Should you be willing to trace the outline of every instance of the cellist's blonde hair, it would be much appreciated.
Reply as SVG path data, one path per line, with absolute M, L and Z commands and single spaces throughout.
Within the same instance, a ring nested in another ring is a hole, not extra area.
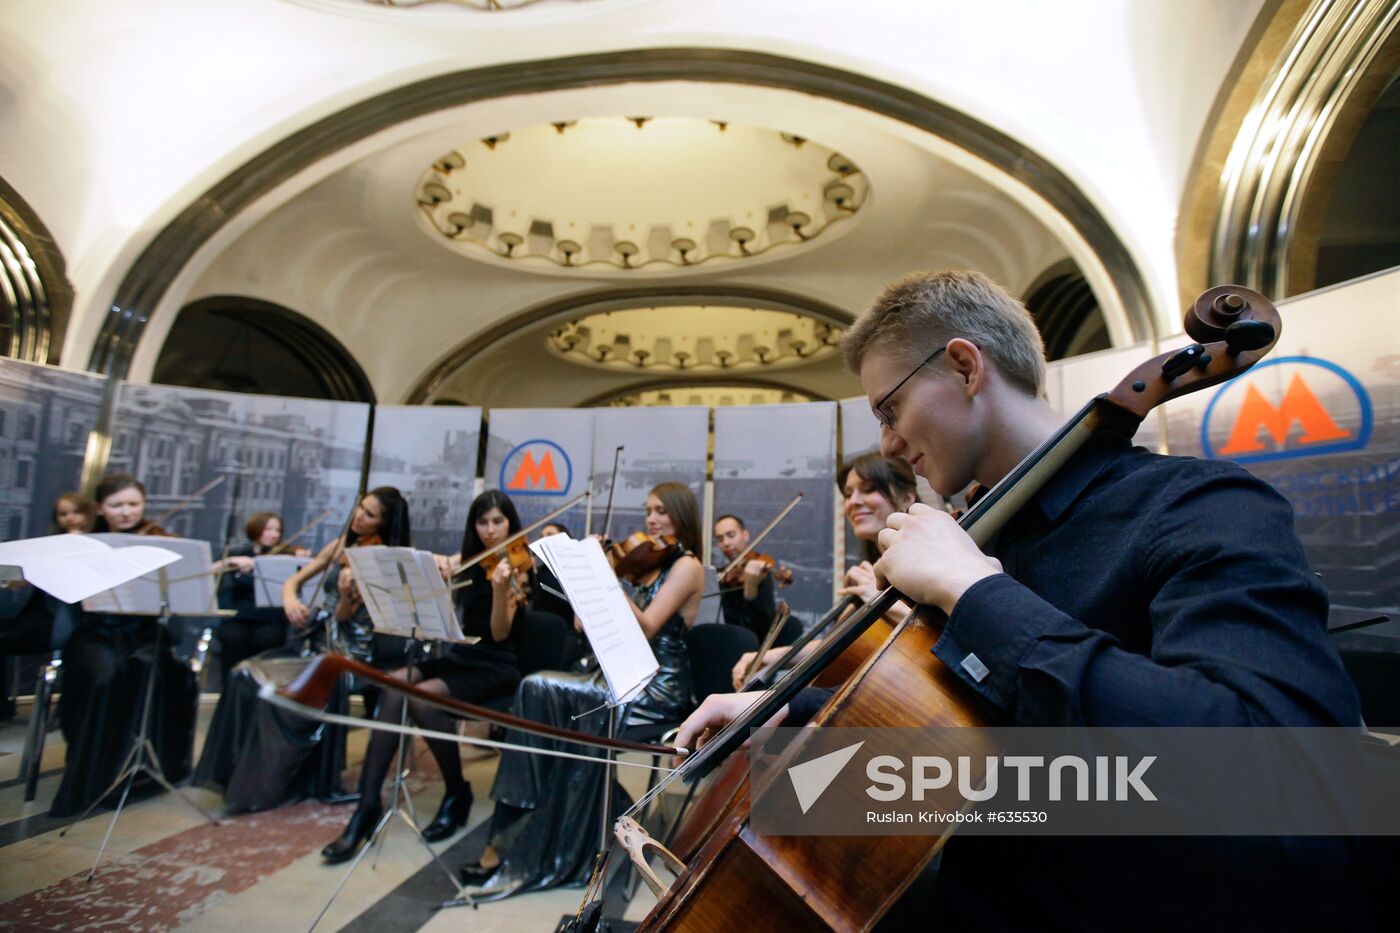
M 841 345 L 847 366 L 858 375 L 865 356 L 875 348 L 905 359 L 911 366 L 954 338 L 962 337 L 974 344 L 1010 384 L 1035 397 L 1043 394 L 1045 379 L 1045 354 L 1043 341 L 1034 321 L 1024 305 L 985 276 L 968 270 L 917 273 L 887 287 L 846 333 Z

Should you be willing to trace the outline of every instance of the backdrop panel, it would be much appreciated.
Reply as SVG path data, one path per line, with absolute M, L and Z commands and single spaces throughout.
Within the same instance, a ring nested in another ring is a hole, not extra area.
M 1334 605 L 1400 614 L 1400 344 L 1400 271 L 1394 271 L 1279 303 L 1284 331 L 1277 347 L 1247 374 L 1229 383 L 1167 403 L 1168 436 L 1171 453 L 1231 459 L 1273 484 L 1294 506 L 1297 526 L 1314 570 L 1320 574 Z
M 676 481 L 689 485 L 696 496 L 703 522 L 704 494 L 709 436 L 709 409 L 700 407 L 670 408 L 606 408 L 596 410 L 593 458 L 595 501 L 594 530 L 600 532 L 609 491 L 615 450 L 618 445 L 625 446 L 621 457 L 611 536 L 619 541 L 632 532 L 645 530 L 645 501 L 648 490 L 662 481 Z M 707 529 L 701 527 L 701 540 L 707 540 Z
M 558 508 L 571 498 L 587 490 L 593 447 L 594 411 L 586 409 L 495 409 L 490 414 L 484 481 L 484 489 L 500 488 L 509 494 L 516 505 L 523 523 L 527 525 Z M 582 502 L 559 518 L 576 538 L 583 534 L 587 507 Z
M 88 437 L 95 426 L 106 381 L 104 377 L 0 358 L 0 539 L 13 540 L 53 533 L 52 507 L 58 494 L 79 489 Z
M 477 467 L 482 410 L 472 407 L 444 406 L 379 406 L 375 410 L 368 487 L 388 485 L 397 487 L 408 496 L 415 547 L 449 555 L 458 550 L 472 497 Z
M 133 472 L 148 487 L 147 515 L 156 519 L 207 483 L 221 477 L 224 481 L 200 499 L 162 523 L 181 536 L 207 539 L 218 553 L 226 541 L 236 544 L 245 541 L 242 527 L 248 515 L 261 511 L 280 512 L 290 535 L 326 509 L 332 514 L 299 542 L 317 548 L 339 534 L 359 491 L 369 414 L 367 404 L 251 395 L 155 385 L 123 384 L 119 389 L 108 472 Z
M 832 605 L 833 534 L 832 517 L 835 507 L 836 402 L 715 409 L 714 429 L 714 478 L 712 519 L 730 513 L 739 516 L 755 535 L 798 493 L 804 498 L 759 546 L 762 552 L 771 554 L 794 571 L 794 582 L 777 593 L 807 625 L 814 621 Z M 711 563 L 724 564 L 716 548 Z

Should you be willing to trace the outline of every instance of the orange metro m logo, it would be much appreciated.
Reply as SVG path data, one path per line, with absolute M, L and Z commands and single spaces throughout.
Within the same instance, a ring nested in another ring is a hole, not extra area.
M 552 441 L 541 439 L 532 439 L 516 446 L 510 451 L 502 462 L 499 477 L 499 487 L 511 493 L 550 496 L 561 496 L 567 493 L 572 481 L 572 464 L 563 449 Z
M 550 451 L 545 452 L 541 460 L 536 461 L 529 450 L 523 453 L 518 467 L 507 488 L 513 491 L 535 490 L 556 491 L 561 488 Z
M 1261 363 L 1239 378 L 1226 383 L 1208 403 L 1200 427 L 1201 448 L 1206 457 L 1230 458 L 1240 463 L 1297 458 L 1366 448 L 1373 428 L 1373 412 L 1368 393 L 1356 377 L 1334 362 L 1313 357 L 1289 356 Z M 1276 405 L 1266 393 L 1270 385 L 1286 387 Z M 1273 371 L 1271 379 L 1260 374 L 1280 365 L 1287 369 Z
M 1285 446 L 1292 426 L 1296 423 L 1303 429 L 1298 444 L 1319 444 L 1324 442 L 1344 440 L 1352 436 L 1352 432 L 1339 427 L 1325 409 L 1299 373 L 1295 373 L 1279 406 L 1273 407 L 1254 384 L 1247 386 L 1245 399 L 1228 442 L 1218 452 L 1220 456 L 1229 457 L 1263 451 L 1265 447 L 1259 436 L 1261 429 L 1267 431 L 1278 449 Z

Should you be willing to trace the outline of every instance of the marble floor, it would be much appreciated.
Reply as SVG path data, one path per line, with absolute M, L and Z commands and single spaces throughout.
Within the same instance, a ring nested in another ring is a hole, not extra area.
M 111 810 L 100 810 L 84 821 L 50 819 L 46 814 L 60 779 L 64 753 L 61 731 L 48 733 L 36 799 L 27 803 L 18 773 L 28 710 L 22 704 L 17 720 L 0 725 L 0 929 L 11 931 L 260 931 L 308 929 L 345 873 L 346 866 L 324 867 L 318 851 L 340 833 L 351 807 L 308 801 L 257 814 L 222 817 L 220 795 L 200 788 L 184 788 L 186 799 L 220 816 L 221 822 L 213 826 L 179 795 L 162 793 L 126 804 L 93 881 L 86 879 L 111 820 Z M 316 929 L 358 931 L 551 931 L 578 909 L 584 890 L 575 888 L 529 894 L 475 907 L 439 908 L 454 890 L 422 841 L 403 823 L 396 820 L 350 878 Z M 432 848 L 452 868 L 479 855 L 492 805 L 488 795 L 498 760 L 496 754 L 465 748 L 464 770 L 475 791 L 475 803 L 466 829 Z M 420 747 L 411 781 L 413 803 L 424 821 L 431 819 L 440 798 L 441 784 L 429 754 Z M 641 919 L 653 901 L 643 885 L 623 913 L 624 919 Z M 363 729 L 349 738 L 350 786 L 366 739 Z M 623 767 L 623 781 L 634 795 L 646 784 L 644 769 Z M 206 696 L 201 705 L 199 742 L 217 697 Z

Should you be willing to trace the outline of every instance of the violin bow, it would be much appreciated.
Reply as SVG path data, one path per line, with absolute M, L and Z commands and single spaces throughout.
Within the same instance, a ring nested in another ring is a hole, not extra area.
M 614 500 L 620 463 L 620 458 L 624 449 L 624 445 L 618 445 L 615 450 L 614 461 L 609 488 L 609 493 L 605 513 L 604 523 L 601 537 L 605 543 L 609 538 L 614 506 Z
M 207 493 L 225 481 L 227 475 L 220 475 L 203 486 L 188 496 L 177 505 L 158 516 L 152 523 L 157 525 L 161 525 L 180 512 L 189 507 L 202 498 Z

